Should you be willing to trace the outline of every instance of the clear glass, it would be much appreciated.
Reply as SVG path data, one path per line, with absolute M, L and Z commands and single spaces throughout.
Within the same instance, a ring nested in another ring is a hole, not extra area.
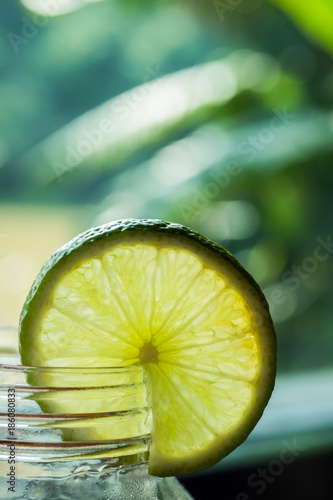
M 7 343 L 0 353 L 0 500 L 25 500 L 151 500 L 155 499 L 188 500 L 193 499 L 176 478 L 159 478 L 149 475 L 147 469 L 149 453 L 151 412 L 147 405 L 144 372 L 140 366 L 121 368 L 54 368 L 28 367 L 20 365 L 18 355 L 9 347 Z M 57 409 L 62 411 L 53 412 L 55 401 Z

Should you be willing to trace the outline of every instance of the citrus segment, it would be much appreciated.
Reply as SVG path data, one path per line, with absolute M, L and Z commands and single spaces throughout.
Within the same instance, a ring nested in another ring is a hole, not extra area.
M 231 255 L 219 246 L 182 226 L 158 221 L 127 220 L 97 228 L 81 235 L 61 249 L 45 264 L 28 297 L 21 318 L 21 355 L 24 363 L 42 366 L 58 366 L 119 367 L 142 365 L 144 369 L 150 418 L 145 418 L 151 427 L 152 440 L 149 463 L 150 472 L 161 476 L 192 472 L 212 465 L 242 442 L 260 417 L 273 389 L 275 370 L 275 335 L 264 297 L 253 280 Z M 98 439 L 111 439 L 111 429 L 91 429 Z

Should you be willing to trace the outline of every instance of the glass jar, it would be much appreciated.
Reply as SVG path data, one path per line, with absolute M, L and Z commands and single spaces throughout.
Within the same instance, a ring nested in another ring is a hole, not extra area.
M 139 365 L 123 368 L 64 368 L 28 367 L 19 365 L 18 357 L 1 352 L 0 369 L 0 500 L 6 500 L 151 500 L 155 499 L 188 500 L 192 498 L 175 478 L 160 478 L 148 475 L 147 467 L 149 452 L 151 417 L 151 410 L 147 405 L 144 371 Z

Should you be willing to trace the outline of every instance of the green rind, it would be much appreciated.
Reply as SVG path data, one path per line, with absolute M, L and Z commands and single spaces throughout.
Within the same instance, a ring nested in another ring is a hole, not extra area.
M 21 312 L 19 333 L 22 364 L 31 364 L 33 360 L 31 354 L 32 341 L 36 336 L 36 330 L 40 317 L 53 289 L 52 283 L 56 284 L 62 274 L 73 268 L 87 258 L 102 252 L 118 239 L 123 240 L 130 238 L 140 242 L 140 234 L 146 233 L 143 240 L 147 242 L 147 232 L 153 242 L 155 233 L 157 245 L 164 234 L 167 238 L 163 244 L 181 243 L 180 247 L 188 247 L 192 252 L 194 247 L 217 267 L 220 258 L 223 265 L 223 271 L 229 273 L 233 280 L 237 282 L 240 293 L 245 296 L 257 327 L 260 332 L 261 348 L 263 355 L 263 368 L 258 385 L 258 393 L 260 397 L 255 404 L 255 410 L 240 430 L 238 429 L 237 436 L 233 435 L 225 442 L 216 441 L 216 446 L 200 453 L 200 459 L 191 461 L 162 458 L 159 454 L 158 461 L 150 460 L 149 473 L 160 476 L 178 475 L 195 472 L 211 466 L 228 454 L 245 440 L 260 418 L 266 406 L 274 387 L 276 368 L 276 338 L 267 302 L 259 286 L 252 277 L 228 251 L 219 245 L 198 233 L 182 225 L 155 219 L 126 219 L 112 222 L 91 229 L 79 235 L 61 247 L 46 261 L 31 288 Z

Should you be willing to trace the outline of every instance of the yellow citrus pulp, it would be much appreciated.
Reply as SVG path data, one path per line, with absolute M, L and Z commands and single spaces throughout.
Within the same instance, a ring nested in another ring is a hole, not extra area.
M 36 280 L 27 299 L 21 315 L 20 337 L 22 362 L 28 365 L 74 367 L 144 367 L 146 391 L 140 405 L 146 401 L 148 410 L 139 416 L 136 424 L 142 432 L 151 432 L 149 467 L 150 474 L 164 476 L 193 472 L 210 466 L 228 454 L 245 439 L 260 417 L 268 401 L 274 385 L 276 344 L 274 330 L 265 298 L 252 278 L 226 250 L 185 227 L 156 220 L 128 219 L 108 224 L 83 233 L 60 249 L 47 261 Z M 125 419 L 117 429 L 97 426 L 90 431 L 90 439 L 109 439 L 126 434 L 132 424 Z M 77 393 L 77 404 L 82 412 L 96 404 L 96 411 L 103 409 L 103 402 L 81 401 Z M 128 398 L 122 399 L 119 408 L 126 410 L 133 398 L 129 389 Z M 52 411 L 57 410 L 57 401 L 52 400 Z

